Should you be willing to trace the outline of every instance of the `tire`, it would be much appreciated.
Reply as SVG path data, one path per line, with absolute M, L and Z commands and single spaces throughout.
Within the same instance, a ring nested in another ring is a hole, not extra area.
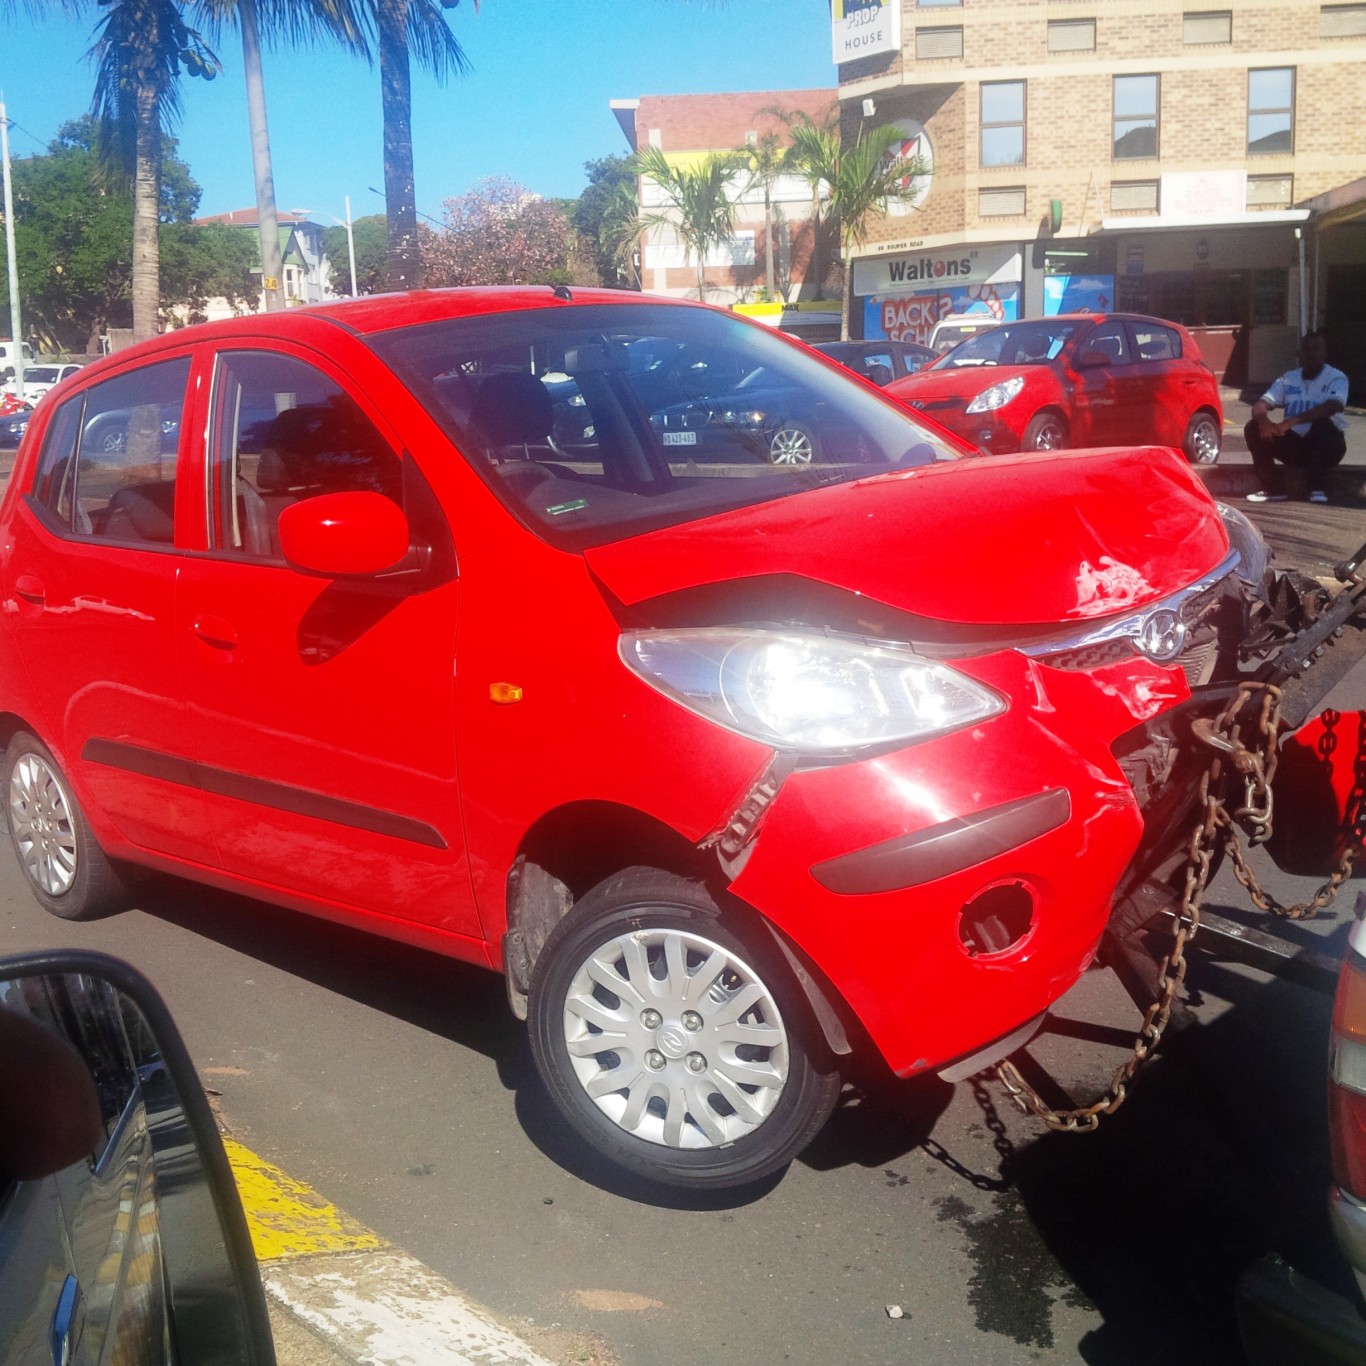
M 702 886 L 671 874 L 638 867 L 617 875 L 590 891 L 552 931 L 534 969 L 528 1001 L 532 1049 L 538 1070 L 556 1106 L 577 1133 L 608 1159 L 659 1184 L 696 1190 L 742 1186 L 782 1169 L 817 1135 L 838 1099 L 841 1083 L 837 1068 L 806 1044 L 816 1034 L 803 998 L 788 969 L 752 934 L 728 923 Z
M 1194 413 L 1188 423 L 1181 447 L 1190 463 L 1214 464 L 1220 455 L 1222 434 L 1216 415 L 1208 409 L 1201 409 Z
M 1021 442 L 1021 449 L 1026 451 L 1043 450 L 1059 450 L 1067 447 L 1070 433 L 1065 419 L 1056 411 L 1045 410 L 1035 414 L 1026 427 Z
M 10 838 L 20 867 L 34 896 L 47 911 L 63 920 L 77 921 L 93 919 L 124 906 L 127 894 L 124 883 L 93 836 L 68 783 L 48 749 L 30 733 L 17 732 L 5 751 L 6 807 Z
M 776 465 L 810 465 L 816 457 L 815 440 L 804 427 L 794 422 L 783 422 L 767 434 L 769 461 Z

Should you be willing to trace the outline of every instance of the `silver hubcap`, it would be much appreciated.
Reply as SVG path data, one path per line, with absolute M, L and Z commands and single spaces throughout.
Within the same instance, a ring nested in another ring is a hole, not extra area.
M 1191 443 L 1194 455 L 1198 463 L 1212 463 L 1216 461 L 1220 451 L 1219 433 L 1213 420 L 1206 418 L 1196 424 L 1191 435 Z
M 1055 450 L 1062 449 L 1064 444 L 1064 433 L 1060 424 L 1050 419 L 1040 426 L 1035 437 L 1033 448 L 1037 450 Z
M 773 1111 L 789 1076 L 788 1038 L 775 1001 L 760 977 L 735 954 L 702 936 L 679 930 L 647 929 L 624 934 L 604 944 L 583 962 L 569 986 L 563 1017 L 564 1037 L 572 1068 L 589 1098 L 616 1126 L 644 1140 L 675 1149 L 706 1149 L 731 1143 L 757 1129 Z
M 22 865 L 31 880 L 47 894 L 57 896 L 69 891 L 76 876 L 76 838 L 66 795 L 54 772 L 37 754 L 23 754 L 12 771 L 9 794 L 9 818 Z
M 774 433 L 770 440 L 771 459 L 774 464 L 808 464 L 812 461 L 814 450 L 811 439 L 807 433 L 798 428 L 784 427 Z

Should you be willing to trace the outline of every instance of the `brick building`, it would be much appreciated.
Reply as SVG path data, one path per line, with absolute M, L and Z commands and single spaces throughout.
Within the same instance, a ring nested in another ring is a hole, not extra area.
M 745 306 L 747 311 L 771 314 L 769 320 L 811 336 L 838 335 L 838 291 L 825 309 L 811 306 L 822 291 L 813 271 L 812 189 L 798 177 L 782 176 L 773 184 L 770 195 L 775 226 L 775 281 L 778 298 L 767 310 L 758 301 L 766 280 L 763 190 L 754 184 L 746 188 L 743 176 L 736 182 L 737 226 L 730 244 L 710 254 L 703 267 L 709 302 Z M 648 144 L 659 148 L 671 161 L 686 165 L 706 154 L 743 148 L 773 133 L 784 139 L 786 125 L 770 110 L 801 111 L 820 122 L 837 105 L 837 91 L 831 89 L 687 95 L 658 95 L 612 101 L 611 107 L 633 151 Z M 678 297 L 697 297 L 697 266 L 671 231 L 653 228 L 641 242 L 641 283 L 646 291 Z M 641 181 L 637 192 L 643 213 L 658 210 L 665 204 L 653 182 Z M 817 260 L 826 266 L 837 263 L 833 244 L 825 241 Z
M 1169 316 L 1195 328 L 1211 361 L 1233 383 L 1260 381 L 1284 368 L 1301 324 L 1327 327 L 1332 358 L 1361 386 L 1366 380 L 1366 76 L 1366 4 L 1287 0 L 1116 0 L 845 0 L 834 5 L 835 57 L 863 52 L 838 66 L 845 135 L 863 118 L 898 125 L 931 168 L 918 187 L 918 207 L 890 213 L 875 225 L 854 261 L 855 329 L 919 340 L 944 312 L 983 309 L 1005 316 L 1034 316 L 1079 308 L 1121 307 Z

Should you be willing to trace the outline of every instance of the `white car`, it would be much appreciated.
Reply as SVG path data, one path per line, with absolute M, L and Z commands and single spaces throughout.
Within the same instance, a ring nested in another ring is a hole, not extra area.
M 942 354 L 968 338 L 998 325 L 1000 321 L 984 313 L 952 315 L 938 322 L 932 330 L 928 344 L 931 349 Z
M 63 380 L 78 372 L 83 367 L 78 363 L 30 364 L 26 362 L 24 372 L 24 397 L 30 401 L 36 401 Z M 3 392 L 17 394 L 18 389 L 16 380 L 12 377 L 3 385 Z

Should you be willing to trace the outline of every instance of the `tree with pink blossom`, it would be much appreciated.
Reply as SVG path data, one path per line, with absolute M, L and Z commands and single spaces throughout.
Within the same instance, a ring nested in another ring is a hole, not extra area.
M 565 214 L 558 207 L 509 179 L 489 176 L 464 195 L 447 199 L 443 206 L 444 225 L 437 230 L 424 227 L 420 235 L 425 283 L 430 286 L 556 283 L 571 279 L 575 234 Z

